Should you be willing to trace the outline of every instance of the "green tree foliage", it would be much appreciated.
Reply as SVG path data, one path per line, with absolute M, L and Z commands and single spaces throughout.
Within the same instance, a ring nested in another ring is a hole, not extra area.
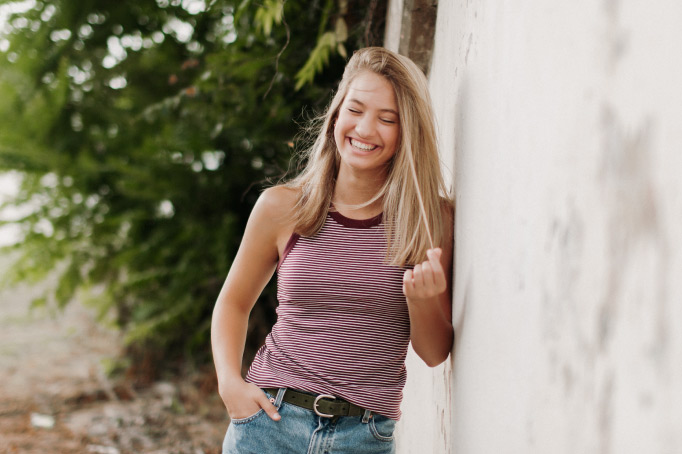
M 49 273 L 59 273 L 57 285 L 35 303 L 53 300 L 63 307 L 78 293 L 98 307 L 103 319 L 112 321 L 126 332 L 130 355 L 153 353 L 155 360 L 191 359 L 205 362 L 209 357 L 209 330 L 212 307 L 236 251 L 250 210 L 264 184 L 279 178 L 288 167 L 294 141 L 304 110 L 321 112 L 340 76 L 346 52 L 367 44 L 367 30 L 381 37 L 381 12 L 361 1 L 199 0 L 140 0 L 133 2 L 102 0 L 37 0 L 10 2 L 0 0 L 0 11 L 11 12 L 21 6 L 21 13 L 10 13 L 0 45 L 0 170 L 18 170 L 24 175 L 21 191 L 12 204 L 28 206 L 30 213 L 18 221 L 26 238 L 14 248 L 22 252 L 7 281 L 38 281 Z M 269 288 L 256 308 L 256 340 L 273 321 L 274 292 Z

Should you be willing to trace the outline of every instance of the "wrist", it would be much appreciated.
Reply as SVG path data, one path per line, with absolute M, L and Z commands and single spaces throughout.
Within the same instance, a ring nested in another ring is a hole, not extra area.
M 427 296 L 423 297 L 411 296 L 406 297 L 408 306 L 415 309 L 424 310 L 428 310 L 438 304 L 438 296 Z
M 236 373 L 226 373 L 218 375 L 218 384 L 219 388 L 227 389 L 237 387 L 244 384 L 245 382 L 244 378 L 240 374 Z

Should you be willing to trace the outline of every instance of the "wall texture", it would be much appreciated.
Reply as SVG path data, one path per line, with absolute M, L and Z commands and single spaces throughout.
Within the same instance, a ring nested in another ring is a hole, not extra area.
M 577 0 L 572 2 L 452 0 L 439 2 L 430 83 L 439 124 L 443 161 L 452 170 L 457 202 L 454 307 L 456 343 L 452 361 L 431 371 L 410 355 L 408 384 L 397 436 L 399 452 L 478 454 L 501 453 L 682 453 L 682 177 L 682 3 L 677 0 L 640 1 L 630 0 Z

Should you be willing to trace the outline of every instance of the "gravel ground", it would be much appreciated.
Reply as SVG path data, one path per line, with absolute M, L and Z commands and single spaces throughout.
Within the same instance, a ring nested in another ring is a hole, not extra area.
M 30 310 L 30 301 L 42 291 L 36 286 L 20 286 L 0 292 L 0 453 L 43 454 L 89 453 L 112 454 L 217 454 L 228 423 L 227 415 L 217 394 L 213 370 L 193 371 L 171 381 L 159 382 L 140 389 L 123 379 L 112 380 L 105 375 L 103 364 L 120 353 L 121 343 L 118 334 L 95 323 L 89 310 L 74 302 L 63 311 L 43 308 Z M 7 268 L 8 257 L 0 257 L 0 274 Z

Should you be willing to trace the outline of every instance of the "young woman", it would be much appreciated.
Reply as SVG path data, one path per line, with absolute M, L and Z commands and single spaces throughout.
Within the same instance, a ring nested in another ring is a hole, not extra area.
M 393 428 L 400 415 L 400 405 L 406 374 L 404 362 L 409 342 L 426 363 L 432 367 L 446 360 L 453 343 L 453 328 L 451 322 L 452 203 L 447 199 L 439 164 L 434 123 L 426 79 L 420 69 L 407 58 L 377 47 L 358 50 L 348 62 L 339 88 L 325 114 L 316 141 L 308 151 L 306 168 L 291 182 L 265 190 L 254 207 L 236 257 L 215 305 L 212 328 L 212 342 L 220 394 L 232 419 L 223 446 L 223 454 L 268 453 L 394 453 Z M 278 272 L 278 320 L 254 360 L 245 379 L 240 374 L 249 313 L 274 271 Z

